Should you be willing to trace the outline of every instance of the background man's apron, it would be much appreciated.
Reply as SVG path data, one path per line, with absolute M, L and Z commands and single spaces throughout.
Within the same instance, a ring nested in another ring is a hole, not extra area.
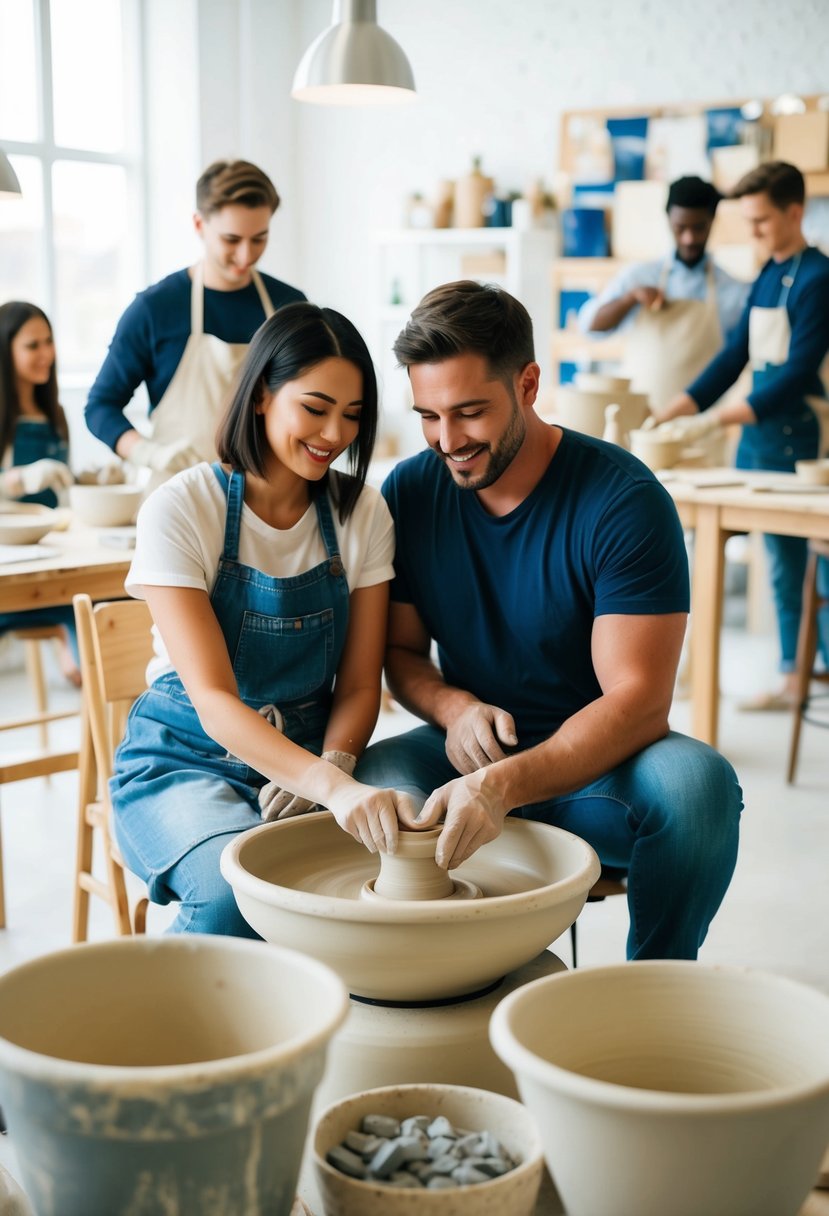
M 151 435 L 154 441 L 166 444 L 186 439 L 202 460 L 211 461 L 216 460 L 215 433 L 235 375 L 248 349 L 249 343 L 227 343 L 216 336 L 204 332 L 204 300 L 203 267 L 201 263 L 194 267 L 191 291 L 191 331 L 180 362 L 161 400 L 150 416 Z M 275 311 L 261 278 L 254 269 L 251 275 L 267 320 Z M 147 486 L 148 492 L 168 478 L 169 473 L 153 473 Z
M 623 374 L 631 379 L 632 390 L 648 394 L 652 410 L 659 410 L 693 381 L 724 344 L 720 325 L 713 266 L 709 258 L 706 274 L 706 295 L 704 300 L 672 300 L 656 312 L 640 305 L 631 326 L 625 334 L 625 356 L 623 362 Z M 664 292 L 671 263 L 665 262 L 657 288 Z

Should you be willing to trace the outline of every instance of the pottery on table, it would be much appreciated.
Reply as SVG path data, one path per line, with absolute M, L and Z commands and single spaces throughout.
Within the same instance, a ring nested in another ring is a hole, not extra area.
M 183 935 L 158 939 L 136 938 L 76 946 L 26 962 L 0 977 L 0 1096 L 16 1151 L 21 1182 L 39 1216 L 129 1216 L 140 1213 L 173 1213 L 177 1216 L 288 1216 L 293 1204 L 314 1091 L 324 1071 L 327 1044 L 347 1013 L 347 995 L 339 978 L 326 967 L 291 950 L 242 939 Z
M 619 426 L 623 434 L 641 426 L 650 413 L 648 395 L 628 391 L 621 392 L 582 389 L 574 385 L 563 385 L 556 388 L 555 405 L 555 416 L 563 426 L 597 438 L 602 438 L 605 425 L 605 410 L 608 405 L 615 404 L 620 407 L 618 418 Z
M 688 439 L 663 437 L 657 430 L 633 429 L 627 434 L 631 453 L 644 463 L 652 472 L 670 468 L 679 462 L 690 445 Z
M 490 1032 L 495 1051 L 515 1073 L 521 1097 L 541 1128 L 546 1161 L 569 1216 L 715 1216 L 795 1216 L 815 1182 L 829 1135 L 829 996 L 786 978 L 747 969 L 708 967 L 695 962 L 648 961 L 563 973 L 531 983 L 507 996 L 493 1013 Z
M 588 843 L 567 832 L 541 823 L 508 818 L 501 833 L 450 874 L 452 879 L 480 890 L 481 896 L 417 900 L 366 898 L 362 888 L 378 878 L 379 860 L 339 827 L 329 812 L 318 812 L 261 826 L 237 836 L 222 853 L 221 869 L 247 922 L 266 940 L 295 947 L 327 963 L 341 975 L 351 994 L 364 998 L 404 1002 L 432 1001 L 478 992 L 534 958 L 575 921 L 600 870 L 598 858 Z
M 69 505 L 75 519 L 84 524 L 96 527 L 115 527 L 133 524 L 144 494 L 143 488 L 129 484 L 112 484 L 110 485 L 74 485 L 69 488 Z
M 441 1085 L 401 1085 L 372 1089 L 343 1099 L 320 1114 L 312 1134 L 313 1162 L 324 1216 L 533 1216 L 543 1169 L 541 1141 L 532 1115 L 516 1100 L 478 1088 Z M 389 1115 L 401 1120 L 412 1115 L 445 1116 L 455 1128 L 473 1131 L 490 1130 L 519 1163 L 515 1169 L 488 1182 L 440 1191 L 396 1189 L 352 1178 L 325 1162 L 326 1151 L 342 1142 L 348 1132 L 358 1128 L 363 1115 L 371 1113 Z
M 829 459 L 817 459 L 815 460 L 800 460 L 795 462 L 795 472 L 800 479 L 808 484 L 821 485 L 829 485 Z
M 0 544 L 6 545 L 21 544 L 32 544 L 37 542 L 53 529 L 58 519 L 58 514 L 53 508 L 33 503 L 3 502 L 0 505 Z

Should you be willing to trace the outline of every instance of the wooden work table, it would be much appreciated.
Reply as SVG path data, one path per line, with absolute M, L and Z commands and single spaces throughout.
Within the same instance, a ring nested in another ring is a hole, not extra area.
M 125 597 L 124 580 L 132 558 L 132 549 L 114 548 L 102 544 L 100 538 L 107 534 L 127 533 L 125 529 L 93 529 L 72 524 L 66 531 L 50 532 L 41 543 L 41 548 L 57 551 L 56 555 L 0 565 L 0 613 L 71 604 L 74 594 L 87 593 L 94 600 L 121 598 Z
M 683 526 L 695 530 L 691 603 L 692 651 L 691 674 L 691 731 L 695 737 L 715 747 L 718 739 L 720 638 L 722 622 L 725 541 L 735 533 L 766 532 L 806 538 L 829 539 L 829 488 L 808 487 L 794 474 L 747 472 L 731 469 L 668 470 L 660 476 L 677 507 Z

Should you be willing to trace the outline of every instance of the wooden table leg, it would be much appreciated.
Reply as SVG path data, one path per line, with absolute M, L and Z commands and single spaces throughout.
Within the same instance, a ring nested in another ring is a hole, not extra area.
M 697 507 L 692 585 L 691 624 L 693 632 L 693 661 L 691 665 L 691 729 L 695 737 L 713 746 L 717 746 L 719 698 L 719 664 L 724 578 L 724 546 L 729 534 L 720 528 L 718 507 L 714 504 L 706 505 L 701 504 Z
M 81 734 L 78 770 L 77 836 L 74 881 L 72 936 L 73 943 L 87 941 L 89 910 L 89 892 L 80 886 L 78 874 L 91 872 L 93 848 L 93 830 L 87 820 L 86 807 L 96 799 L 98 778 L 92 741 L 88 709 L 84 695 L 81 714 Z

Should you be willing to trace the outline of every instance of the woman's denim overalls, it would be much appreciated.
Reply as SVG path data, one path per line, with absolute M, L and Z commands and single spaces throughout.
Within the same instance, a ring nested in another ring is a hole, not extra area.
M 12 451 L 12 467 L 18 467 L 28 465 L 45 458 L 67 463 L 69 451 L 67 441 L 59 435 L 48 421 L 19 416 L 15 427 Z M 48 489 L 38 493 L 21 497 L 20 502 L 35 503 L 55 508 L 58 504 L 58 498 L 53 490 Z
M 183 904 L 172 930 L 256 936 L 239 915 L 232 892 L 219 873 L 218 856 L 234 834 L 261 823 L 256 795 L 266 779 L 206 735 L 179 677 L 170 672 L 158 678 L 133 706 L 124 739 L 117 752 L 111 789 L 116 837 L 128 867 L 146 881 L 151 899 L 162 904 L 176 898 Z M 284 578 L 273 577 L 238 562 L 239 536 L 244 496 L 244 475 L 235 471 L 228 477 L 217 463 L 212 467 L 228 498 L 223 552 L 210 598 L 231 658 L 241 700 L 256 710 L 272 703 L 281 713 L 287 738 L 319 755 L 330 708 L 332 688 L 346 634 L 350 596 L 328 499 L 324 493 L 314 500 L 327 558 L 306 573 Z
M 66 463 L 68 459 L 68 443 L 57 433 L 49 422 L 19 416 L 15 428 L 12 449 L 11 467 L 17 467 L 34 463 L 40 459 L 49 458 Z M 71 605 L 29 610 L 0 614 L 0 635 L 12 629 L 48 625 L 63 625 L 67 628 L 69 641 L 76 663 L 79 662 L 73 609 Z M 53 490 L 49 489 L 36 494 L 23 496 L 18 501 L 54 507 L 58 506 L 58 498 Z

